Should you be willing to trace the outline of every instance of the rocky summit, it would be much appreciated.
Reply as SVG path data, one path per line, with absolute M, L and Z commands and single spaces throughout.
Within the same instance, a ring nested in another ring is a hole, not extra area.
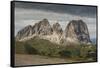
M 90 38 L 87 25 L 86 24 L 86 23 L 81 20 L 74 20 L 70 21 L 65 30 L 65 34 L 67 35 L 65 35 L 68 42 L 76 42 L 87 43 L 91 42 L 90 39 Z
M 53 32 L 54 32 L 61 35 L 63 32 L 63 31 L 59 23 L 54 23 L 52 29 L 53 27 Z
M 44 20 L 40 21 L 34 25 L 32 30 L 33 34 L 46 35 L 51 35 L 52 34 L 52 30 L 51 25 L 50 25 L 48 20 L 46 19 L 42 19 Z
M 18 32 L 16 36 L 16 40 L 20 40 L 24 38 L 32 35 L 32 27 L 33 26 L 29 25 L 27 26 Z
M 40 21 L 39 22 L 34 24 L 33 26 L 31 25 L 29 25 L 25 27 L 17 33 L 16 37 L 16 41 L 25 41 L 35 37 L 37 37 L 41 39 L 45 39 L 50 41 L 54 43 L 61 44 L 66 43 L 66 44 L 70 42 L 70 43 L 74 42 L 72 43 L 88 43 L 92 42 L 90 40 L 90 38 L 87 25 L 86 24 L 86 23 L 81 20 L 73 20 L 69 22 L 65 29 L 65 31 L 63 31 L 59 23 L 58 22 L 53 24 L 53 26 L 51 26 L 48 20 L 49 19 L 44 19 Z

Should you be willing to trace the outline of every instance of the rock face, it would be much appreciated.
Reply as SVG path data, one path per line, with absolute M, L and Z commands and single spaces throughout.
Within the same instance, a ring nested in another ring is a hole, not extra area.
M 16 36 L 16 40 L 20 40 L 21 39 L 32 35 L 32 27 L 33 26 L 29 25 L 27 26 L 18 32 Z
M 52 29 L 53 27 L 53 32 L 54 32 L 60 35 L 64 32 L 63 31 L 59 23 L 57 23 L 53 24 L 53 25 Z
M 51 35 L 52 34 L 52 30 L 51 26 L 48 21 L 47 19 L 43 19 L 43 20 L 38 23 L 36 23 L 33 27 L 32 32 L 33 34 L 36 33 L 34 34 L 47 35 Z
M 71 21 L 70 21 L 65 30 L 66 34 L 66 38 L 68 42 L 79 42 L 86 43 L 90 42 L 90 39 L 88 29 L 86 24 L 84 24 L 86 23 L 81 20 L 73 20 Z
M 34 24 L 36 25 L 30 26 L 32 25 L 27 26 L 21 30 L 20 30 L 16 36 L 16 40 L 19 41 L 25 41 L 29 39 L 34 38 L 36 36 L 37 36 L 42 39 L 46 39 L 52 42 L 57 43 L 59 44 L 62 34 L 63 31 L 59 23 L 57 23 L 53 24 L 53 27 L 50 26 L 52 25 L 50 25 L 48 20 L 46 19 L 44 19 L 42 20 L 37 23 Z
M 50 25 L 48 20 L 46 19 L 44 19 L 42 20 L 37 23 L 34 24 L 36 25 L 31 26 L 33 25 L 29 25 L 24 28 L 17 33 L 16 37 L 16 41 L 25 41 L 35 37 L 39 37 L 41 39 L 45 39 L 55 43 L 60 44 L 66 43 L 66 44 L 70 42 L 70 43 L 74 42 L 75 43 L 86 43 L 90 42 L 90 39 L 88 29 L 86 23 L 81 20 L 73 20 L 69 22 L 65 29 L 65 31 L 63 31 L 59 23 L 54 23 L 53 26 Z

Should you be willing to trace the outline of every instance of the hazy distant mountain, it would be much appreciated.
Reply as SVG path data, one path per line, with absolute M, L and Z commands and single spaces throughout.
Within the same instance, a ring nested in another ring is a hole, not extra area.
M 44 19 L 40 21 L 39 22 L 32 26 L 33 25 L 29 25 L 24 28 L 17 33 L 16 37 L 16 41 L 25 41 L 35 37 L 37 37 L 41 39 L 45 39 L 58 44 L 63 44 L 67 43 L 65 44 L 70 43 L 88 43 L 92 42 L 90 40 L 90 38 L 87 25 L 86 24 L 86 23 L 81 20 L 74 20 L 70 21 L 68 25 L 66 26 L 65 31 L 63 31 L 59 23 L 60 22 L 58 22 L 54 24 L 53 25 L 53 26 L 50 25 L 48 20 L 46 19 Z
M 95 44 L 96 44 L 96 39 L 95 38 L 91 38 L 92 43 Z

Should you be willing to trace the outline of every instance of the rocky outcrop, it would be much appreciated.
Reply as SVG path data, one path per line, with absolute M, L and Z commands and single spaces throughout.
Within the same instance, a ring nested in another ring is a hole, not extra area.
M 59 23 L 57 23 L 53 24 L 53 27 L 50 26 L 52 25 L 50 25 L 48 20 L 46 19 L 44 19 L 42 20 L 37 23 L 34 24 L 36 25 L 30 26 L 31 25 L 27 26 L 21 30 L 20 30 L 16 36 L 16 41 L 24 41 L 28 40 L 37 36 L 38 37 L 42 39 L 46 39 L 52 42 L 57 43 L 59 44 L 62 34 L 63 31 Z
M 18 32 L 16 36 L 16 40 L 20 40 L 24 38 L 32 35 L 32 27 L 33 26 L 29 25 L 27 26 Z
M 45 39 L 58 44 L 62 44 L 75 43 L 87 43 L 91 42 L 90 39 L 87 25 L 81 20 L 73 20 L 69 22 L 65 29 L 65 31 L 63 31 L 59 23 L 54 23 L 52 27 L 47 19 L 44 19 L 40 21 L 39 22 L 34 24 L 33 26 L 31 25 L 26 26 L 26 27 L 19 31 L 17 35 L 16 36 L 16 41 L 25 41 L 35 37 L 37 37 L 41 39 Z
M 53 27 L 53 32 L 54 32 L 60 35 L 64 32 L 63 31 L 59 23 L 57 23 L 53 24 L 53 25 L 52 29 Z
M 71 21 L 70 21 L 65 30 L 66 35 L 65 35 L 68 42 L 77 42 L 86 43 L 90 42 L 90 39 L 87 25 L 85 24 L 86 23 L 81 20 L 73 20 Z
M 38 23 L 37 23 L 33 26 L 32 31 L 33 34 L 46 35 L 51 35 L 52 34 L 52 30 L 51 25 L 50 25 L 48 20 L 47 19 L 43 19 L 43 20 Z

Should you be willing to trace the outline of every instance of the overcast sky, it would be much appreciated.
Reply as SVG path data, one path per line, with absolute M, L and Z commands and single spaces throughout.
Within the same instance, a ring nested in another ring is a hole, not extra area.
M 34 23 L 36 23 L 41 20 L 45 18 L 47 18 L 49 21 L 51 25 L 57 22 L 59 22 L 63 30 L 65 30 L 66 27 L 69 21 L 74 20 L 82 19 L 87 25 L 89 30 L 90 36 L 92 38 L 96 38 L 96 7 L 94 6 L 81 6 L 69 5 L 65 5 L 51 4 L 35 3 L 30 3 L 16 2 L 15 5 L 15 34 L 16 36 L 17 32 L 23 28 L 28 25 L 34 25 Z

